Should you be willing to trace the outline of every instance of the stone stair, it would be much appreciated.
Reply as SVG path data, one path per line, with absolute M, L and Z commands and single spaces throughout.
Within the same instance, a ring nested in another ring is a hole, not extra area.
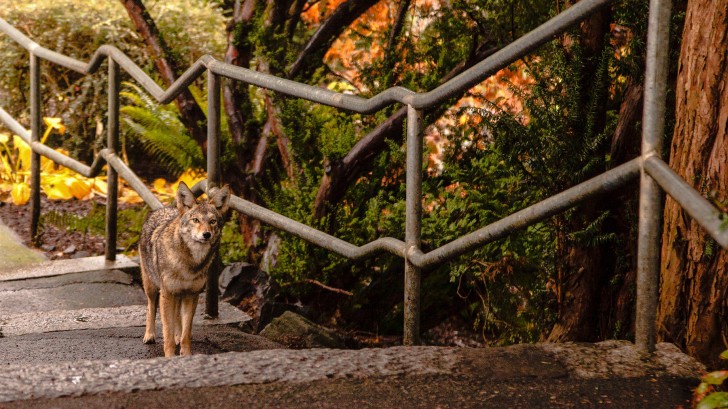
M 160 345 L 144 345 L 141 340 L 144 330 L 146 307 L 146 298 L 137 278 L 138 266 L 125 256 L 119 256 L 116 262 L 106 262 L 102 256 L 70 260 L 50 261 L 2 270 L 0 276 L 0 365 L 23 362 L 30 363 L 72 362 L 84 359 L 142 359 L 163 355 Z M 240 328 L 251 317 L 227 303 L 220 303 L 218 319 L 204 318 L 204 294 L 202 294 L 193 325 L 193 350 L 203 353 L 217 353 L 229 351 L 254 349 Z M 161 338 L 161 321 L 157 319 L 157 333 Z M 278 344 L 261 342 L 257 344 L 274 347 Z M 248 341 L 229 342 L 238 338 Z
M 656 354 L 643 354 L 627 341 L 611 341 L 598 344 L 542 344 L 492 348 L 402 347 L 354 350 L 311 349 L 295 351 L 241 329 L 251 317 L 226 303 L 221 303 L 218 319 L 205 319 L 202 294 L 192 333 L 193 357 L 164 358 L 161 344 L 143 345 L 146 300 L 138 280 L 138 266 L 125 256 L 110 264 L 101 257 L 62 261 L 44 261 L 35 252 L 16 243 L 0 241 L 0 409 L 33 407 L 44 408 L 215 407 L 219 408 L 260 407 L 403 407 L 544 407 L 614 407 L 629 408 L 686 406 L 703 367 L 670 344 L 659 344 Z M 159 319 L 157 333 L 162 338 Z

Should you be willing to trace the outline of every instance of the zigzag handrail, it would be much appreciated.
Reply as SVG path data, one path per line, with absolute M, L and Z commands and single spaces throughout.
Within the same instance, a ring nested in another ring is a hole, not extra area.
M 108 44 L 98 47 L 88 64 L 42 47 L 0 18 L 0 30 L 31 53 L 31 93 L 31 112 L 33 129 L 39 130 L 39 94 L 37 58 L 42 58 L 81 73 L 88 74 L 96 72 L 106 57 L 109 61 L 110 86 L 108 146 L 100 151 L 89 166 L 56 151 L 32 138 L 29 132 L 0 107 L 0 121 L 29 144 L 35 156 L 42 155 L 87 177 L 97 176 L 105 162 L 109 165 L 110 194 L 107 212 L 107 259 L 113 260 L 115 239 L 116 173 L 124 179 L 152 209 L 162 207 L 161 203 L 136 175 L 115 153 L 118 135 L 118 71 L 121 67 L 160 103 L 168 103 L 204 73 L 208 72 L 208 147 L 216 147 L 219 130 L 219 76 L 225 77 L 318 103 L 362 113 L 370 114 L 396 102 L 408 105 L 407 152 L 407 213 L 405 242 L 388 236 L 357 246 L 235 196 L 230 200 L 232 208 L 348 258 L 359 259 L 386 252 L 405 258 L 405 344 L 417 343 L 419 328 L 419 275 L 421 269 L 445 262 L 483 245 L 552 216 L 599 194 L 618 188 L 641 174 L 638 252 L 638 282 L 636 342 L 642 349 L 653 350 L 655 341 L 656 285 L 659 273 L 658 227 L 659 192 L 649 185 L 654 182 L 674 198 L 721 246 L 728 248 L 728 235 L 721 212 L 674 172 L 659 156 L 664 103 L 667 31 L 660 28 L 669 22 L 670 1 L 653 0 L 650 9 L 646 65 L 642 153 L 639 157 L 426 253 L 420 250 L 421 206 L 421 149 L 420 110 L 440 103 L 470 88 L 538 47 L 595 11 L 616 0 L 581 0 L 553 18 L 447 82 L 429 92 L 417 93 L 402 87 L 393 87 L 369 98 L 344 94 L 224 63 L 208 55 L 202 56 L 165 90 L 120 50 Z M 216 155 L 208 154 L 208 176 L 217 181 Z M 208 313 L 215 316 L 217 309 L 217 298 L 213 291 L 208 291 Z M 206 179 L 192 187 L 198 195 L 208 187 Z M 215 277 L 211 277 L 207 289 L 216 289 Z M 214 303 L 214 314 L 209 308 Z
M 231 207 L 242 213 L 311 242 L 340 255 L 355 260 L 363 259 L 385 252 L 402 257 L 409 257 L 412 263 L 421 268 L 427 268 L 453 259 L 476 248 L 501 238 L 513 232 L 545 219 L 605 191 L 618 188 L 639 174 L 641 158 L 637 158 L 618 167 L 517 212 L 498 221 L 463 236 L 427 253 L 416 250 L 407 255 L 405 242 L 392 237 L 383 237 L 363 245 L 358 246 L 313 228 L 234 195 L 231 199 Z M 108 161 L 153 210 L 164 206 L 149 189 L 118 156 L 103 148 L 95 158 L 93 164 L 89 167 L 38 142 L 31 142 L 30 133 L 0 107 L 0 120 L 25 141 L 38 153 L 87 177 L 94 177 L 100 173 L 104 163 Z M 198 196 L 207 190 L 207 179 L 197 183 L 192 189 Z
M 436 105 L 474 86 L 530 52 L 581 20 L 586 16 L 616 0 L 581 0 L 553 18 L 447 82 L 432 90 L 424 93 L 416 93 L 403 87 L 392 87 L 368 99 L 341 93 L 250 70 L 220 61 L 209 55 L 202 56 L 165 91 L 135 63 L 116 47 L 105 45 L 99 47 L 89 62 L 85 63 L 40 46 L 4 20 L 0 18 L 0 29 L 24 48 L 39 57 L 84 74 L 94 73 L 100 66 L 104 58 L 111 57 L 160 103 L 169 103 L 184 89 L 208 69 L 216 74 L 289 95 L 306 99 L 310 101 L 367 114 L 373 113 L 393 103 L 399 102 L 420 109 Z

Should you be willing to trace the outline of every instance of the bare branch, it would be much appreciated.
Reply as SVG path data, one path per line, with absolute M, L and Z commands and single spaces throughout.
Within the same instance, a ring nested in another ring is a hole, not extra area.
M 245 116 L 250 114 L 251 105 L 246 86 L 237 82 L 225 81 L 223 89 L 223 105 L 228 117 L 228 125 L 233 141 L 236 146 L 236 152 L 239 163 L 245 163 L 248 155 L 244 152 L 249 144 L 248 140 L 251 133 L 246 128 Z M 236 0 L 232 20 L 227 27 L 227 47 L 224 58 L 224 62 L 245 68 L 250 68 L 250 62 L 252 58 L 252 50 L 249 42 L 245 40 L 250 29 L 249 25 L 253 17 L 257 2 L 256 0 L 246 0 L 241 4 L 241 0 Z
M 137 30 L 146 42 L 150 54 L 160 75 L 166 86 L 170 86 L 177 78 L 180 72 L 176 58 L 159 31 L 155 22 L 150 15 L 141 0 L 121 0 Z M 187 88 L 174 100 L 180 112 L 181 120 L 192 136 L 202 148 L 206 151 L 206 117 L 189 90 Z
M 327 20 L 322 23 L 306 44 L 289 70 L 288 77 L 293 78 L 300 75 L 304 75 L 310 68 L 311 61 L 317 56 L 320 59 L 339 35 L 352 23 L 372 6 L 378 2 L 378 0 L 347 0 L 339 5 Z
M 324 284 L 316 280 L 312 279 L 307 279 L 303 281 L 313 284 L 332 292 L 349 296 L 353 296 L 353 293 L 345 290 L 332 287 Z
M 335 162 L 329 162 L 325 164 L 325 172 L 318 190 L 314 206 L 313 213 L 315 218 L 320 218 L 328 214 L 328 206 L 341 200 L 352 182 L 358 178 L 369 165 L 372 160 L 386 148 L 386 140 L 402 141 L 403 126 L 407 111 L 406 107 L 398 110 L 368 134 L 356 143 L 342 160 Z M 496 52 L 497 48 L 482 45 L 477 48 L 473 58 L 458 65 L 449 72 L 446 76 L 441 79 L 441 83 L 446 81 L 464 71 L 479 61 Z M 444 112 L 445 107 L 439 107 L 439 111 Z
M 387 54 L 391 55 L 394 50 L 397 41 L 401 33 L 404 23 L 405 18 L 410 4 L 410 0 L 404 0 L 400 2 L 398 9 L 396 17 L 390 33 L 386 50 Z
M 389 35 L 388 43 L 385 52 L 385 70 L 392 72 L 392 75 L 388 76 L 388 80 L 385 87 L 390 87 L 395 84 L 397 76 L 395 72 L 396 66 L 396 59 L 395 61 L 397 41 L 400 37 L 404 25 L 404 21 L 410 4 L 410 0 L 403 0 L 399 5 L 395 19 Z

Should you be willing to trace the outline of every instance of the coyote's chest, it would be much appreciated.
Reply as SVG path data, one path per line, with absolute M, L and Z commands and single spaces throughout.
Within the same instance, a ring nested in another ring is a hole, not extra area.
M 211 262 L 211 258 L 209 254 L 211 250 L 208 245 L 207 253 L 208 257 L 193 257 L 187 254 L 164 252 L 166 256 L 156 258 L 161 263 L 156 267 L 162 282 L 160 286 L 172 293 L 198 293 L 202 291 L 207 281 L 207 275 Z

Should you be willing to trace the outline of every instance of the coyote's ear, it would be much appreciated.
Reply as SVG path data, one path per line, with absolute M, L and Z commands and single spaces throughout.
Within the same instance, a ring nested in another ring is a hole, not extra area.
M 178 188 L 176 198 L 176 206 L 180 213 L 184 213 L 188 210 L 195 206 L 196 202 L 195 196 L 184 182 L 180 182 Z
M 209 194 L 210 199 L 209 203 L 214 205 L 217 209 L 222 215 L 226 214 L 229 208 L 230 190 L 229 186 L 226 185 L 219 189 L 214 187 L 210 189 Z

